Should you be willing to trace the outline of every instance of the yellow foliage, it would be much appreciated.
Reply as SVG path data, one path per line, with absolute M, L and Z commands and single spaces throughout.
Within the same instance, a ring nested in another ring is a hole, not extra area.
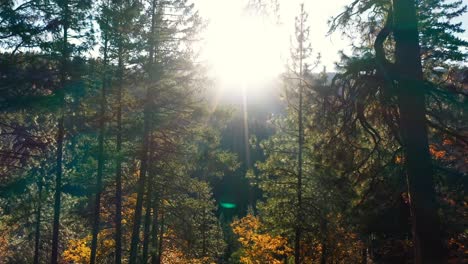
M 103 229 L 98 233 L 98 243 L 96 259 L 97 263 L 108 263 L 108 260 L 113 258 L 113 254 L 115 250 L 115 225 L 114 221 L 115 217 L 115 208 L 113 202 L 105 202 L 114 200 L 113 193 L 109 192 L 104 192 L 102 198 L 103 201 L 100 214 L 102 223 L 106 223 L 109 228 Z M 75 263 L 73 264 L 89 263 L 91 251 L 91 243 L 92 237 L 89 235 L 82 238 L 70 240 L 67 242 L 67 246 L 62 254 L 63 261 L 66 263 Z M 123 229 L 122 239 L 124 244 L 130 244 L 131 232 L 126 232 L 126 227 L 131 226 L 133 223 L 134 210 L 136 202 L 136 193 L 134 193 L 122 197 L 122 223 Z M 169 263 L 178 263 L 176 262 L 166 262 Z
M 242 244 L 243 254 L 240 259 L 242 263 L 249 264 L 259 264 L 264 263 L 279 264 L 283 263 L 283 259 L 291 255 L 292 249 L 288 247 L 288 243 L 286 239 L 280 236 L 273 236 L 267 233 L 261 233 L 261 223 L 258 217 L 249 214 L 245 217 L 231 224 L 234 233 L 239 236 L 238 241 Z
M 113 202 L 114 196 L 114 192 L 103 192 L 102 199 L 102 205 L 100 213 L 101 221 L 106 224 L 110 228 L 103 229 L 98 233 L 97 263 L 105 262 L 105 259 L 112 259 L 115 248 L 115 221 L 115 207 Z M 91 248 L 91 235 L 79 239 L 75 239 L 67 241 L 67 246 L 62 254 L 62 257 L 65 263 L 74 263 L 78 264 L 83 263 L 89 263 Z M 131 232 L 125 232 L 125 226 L 132 226 L 133 220 L 134 210 L 136 202 L 136 193 L 122 197 L 122 225 L 124 229 L 122 236 L 123 243 L 129 243 Z
M 68 242 L 68 244 L 67 249 L 63 252 L 62 257 L 64 261 L 64 262 L 69 263 L 84 264 L 89 263 L 91 251 L 90 247 L 88 245 L 88 241 L 92 240 L 91 239 L 91 235 L 89 235 L 84 238 L 72 240 Z
M 187 255 L 181 247 L 181 245 L 178 240 L 174 232 L 170 227 L 164 232 L 163 239 L 163 246 L 162 263 L 167 264 L 215 264 L 212 258 L 208 257 L 198 258 L 194 258 Z
M 90 248 L 92 238 L 90 234 L 84 238 L 71 240 L 68 242 L 67 247 L 63 253 L 62 257 L 65 263 L 71 263 L 82 264 L 89 263 L 91 251 L 91 246 Z M 115 241 L 113 237 L 114 229 L 103 229 L 98 235 L 97 260 L 101 260 L 105 258 L 110 255 L 113 251 L 115 246 Z

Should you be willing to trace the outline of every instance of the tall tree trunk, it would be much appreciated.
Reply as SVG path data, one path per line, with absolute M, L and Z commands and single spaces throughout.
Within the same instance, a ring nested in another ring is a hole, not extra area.
M 117 155 L 116 162 L 116 190 L 115 197 L 116 195 L 115 206 L 116 213 L 115 218 L 115 225 L 116 229 L 115 238 L 116 243 L 115 246 L 115 264 L 121 264 L 122 256 L 122 159 L 121 155 L 122 147 L 122 103 L 123 81 L 124 68 L 123 61 L 123 45 L 121 39 L 122 35 L 119 35 L 118 58 L 118 80 L 117 87 L 118 85 L 117 96 L 117 124 L 116 147 L 116 151 Z
M 296 264 L 301 263 L 300 240 L 301 240 L 302 230 L 301 226 L 302 224 L 302 185 L 303 163 L 303 144 L 304 140 L 303 131 L 303 110 L 302 112 L 303 104 L 303 46 L 304 36 L 303 32 L 304 14 L 304 6 L 305 5 L 301 4 L 300 30 L 299 49 L 300 54 L 299 57 L 300 70 L 299 74 L 300 78 L 299 83 L 299 94 L 298 117 L 298 166 L 297 189 L 297 209 L 296 216 L 295 239 L 295 251 L 294 255 Z
M 96 188 L 94 211 L 92 238 L 91 249 L 90 264 L 96 263 L 96 258 L 98 238 L 99 231 L 100 217 L 100 213 L 101 205 L 100 207 L 102 188 L 102 183 L 104 164 L 104 139 L 105 125 L 106 103 L 106 87 L 108 79 L 107 77 L 108 43 L 108 33 L 105 29 L 104 36 L 104 49 L 103 72 L 103 77 L 101 91 L 100 114 L 99 124 L 98 147 L 98 163 L 96 183 L 95 190 Z
M 63 160 L 63 145 L 65 130 L 64 126 L 65 108 L 65 95 L 66 77 L 68 70 L 68 59 L 69 55 L 68 46 L 68 21 L 69 13 L 68 0 L 65 0 L 63 4 L 64 5 L 63 16 L 63 34 L 62 53 L 61 78 L 60 105 L 60 116 L 58 122 L 57 142 L 56 159 L 56 176 L 54 200 L 53 234 L 52 235 L 51 264 L 57 264 L 58 262 L 59 233 L 60 223 L 61 200 L 62 180 L 62 176 L 63 170 L 62 166 Z
M 328 226 L 327 221 L 322 219 L 321 222 L 321 232 L 323 237 L 322 238 L 322 246 L 321 259 L 320 263 L 322 264 L 326 264 L 327 263 L 328 253 Z
M 161 264 L 162 260 L 163 248 L 163 243 L 164 229 L 165 213 L 162 204 L 161 209 L 161 215 L 160 230 L 158 248 L 158 254 L 156 263 L 159 264 Z
M 61 200 L 62 178 L 62 163 L 63 149 L 64 127 L 64 117 L 62 113 L 59 119 L 58 126 L 57 143 L 56 166 L 56 177 L 54 199 L 54 207 L 53 228 L 52 243 L 51 264 L 58 264 L 58 254 L 59 232 L 60 220 Z
M 131 240 L 129 264 L 136 264 L 138 250 L 142 211 L 144 192 L 144 188 L 146 180 L 146 176 L 148 159 L 148 152 L 149 136 L 151 131 L 150 122 L 151 107 L 153 98 L 153 90 L 151 86 L 154 85 L 154 59 L 155 45 L 156 45 L 154 36 L 155 32 L 156 10 L 157 1 L 153 0 L 151 10 L 151 30 L 149 42 L 149 62 L 148 67 L 149 71 L 150 81 L 147 85 L 146 99 L 144 109 L 144 126 L 142 147 L 141 154 L 141 162 L 139 179 L 137 185 L 137 198 Z
M 150 230 L 152 218 L 151 217 L 152 205 L 151 196 L 148 191 L 146 196 L 146 199 L 145 203 L 146 203 L 145 207 L 146 207 L 144 226 L 143 246 L 142 259 L 142 263 L 146 264 L 148 260 L 148 256 L 150 241 Z
M 140 231 L 142 212 L 144 191 L 145 187 L 148 158 L 148 141 L 150 128 L 149 125 L 149 110 L 149 102 L 145 102 L 144 120 L 144 124 L 143 141 L 141 153 L 141 157 L 140 162 L 141 162 L 139 179 L 137 183 L 137 197 L 132 233 L 130 249 L 130 255 L 129 264 L 136 264 L 138 251 L 138 246 L 140 238 Z M 149 101 L 149 90 L 147 93 L 147 101 Z
M 203 258 L 207 256 L 207 226 L 206 213 L 206 208 L 203 208 L 202 226 L 202 256 Z
M 415 264 L 443 263 L 444 252 L 437 210 L 436 194 L 433 179 L 433 171 L 428 146 L 428 139 L 425 112 L 425 96 L 418 35 L 415 0 L 393 0 L 394 20 L 395 56 L 396 70 L 398 74 L 398 103 L 400 115 L 400 129 L 404 145 L 405 155 L 405 160 L 411 204 L 414 251 Z
M 325 239 L 323 242 L 322 240 L 322 247 L 321 258 L 320 263 L 322 264 L 326 264 L 327 262 L 328 253 L 327 250 L 328 250 L 327 247 L 327 243 Z
M 40 238 L 40 225 L 41 221 L 42 201 L 42 189 L 43 185 L 42 180 L 42 175 L 41 173 L 40 178 L 37 182 L 38 192 L 38 202 L 36 210 L 36 214 L 35 233 L 35 237 L 34 258 L 34 264 L 39 264 L 39 258 Z
M 155 193 L 154 191 L 153 211 L 152 231 L 152 235 L 151 240 L 152 243 L 151 248 L 152 246 L 151 255 L 151 262 L 152 264 L 156 264 L 157 263 L 158 251 L 158 223 L 159 203 L 159 196 L 157 190 Z
M 367 264 L 367 248 L 363 248 L 361 254 L 361 264 Z
M 148 260 L 148 255 L 150 243 L 150 235 L 151 237 L 150 231 L 152 219 L 151 216 L 151 212 L 153 208 L 153 200 L 154 178 L 154 171 L 152 168 L 155 166 L 150 166 L 150 168 L 148 171 L 148 182 L 147 186 L 146 195 L 145 208 L 146 208 L 144 225 L 143 250 L 142 259 L 142 263 L 146 264 Z M 150 145 L 150 158 L 153 157 L 151 149 L 153 148 Z

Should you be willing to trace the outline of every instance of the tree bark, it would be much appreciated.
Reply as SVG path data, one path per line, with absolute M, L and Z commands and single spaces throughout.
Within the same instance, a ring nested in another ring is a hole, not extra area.
M 122 36 L 119 33 L 118 54 L 118 77 L 117 104 L 117 124 L 116 147 L 116 151 L 117 155 L 116 162 L 116 189 L 115 196 L 116 194 L 115 207 L 116 212 L 115 219 L 115 225 L 116 229 L 115 238 L 116 243 L 115 246 L 115 264 L 121 264 L 122 254 L 122 159 L 121 155 L 122 147 L 122 108 L 123 76 L 124 72 L 123 57 L 123 45 L 121 39 Z
M 322 264 L 326 264 L 327 262 L 327 253 L 328 255 L 327 248 L 327 244 L 326 240 L 322 242 L 322 248 L 321 259 L 320 263 Z
M 132 232 L 130 252 L 129 264 L 136 264 L 137 258 L 139 239 L 140 241 L 140 230 L 142 214 L 143 200 L 144 192 L 144 188 L 146 181 L 146 177 L 148 158 L 148 142 L 150 128 L 149 125 L 149 110 L 149 102 L 145 103 L 144 123 L 143 142 L 142 146 L 140 162 L 141 162 L 139 179 L 137 183 L 137 198 Z M 147 96 L 147 101 L 149 101 L 149 90 Z
M 139 233 L 141 224 L 142 210 L 144 194 L 144 188 L 146 180 L 148 157 L 148 151 L 149 137 L 151 130 L 150 118 L 151 110 L 151 106 L 153 98 L 153 93 L 151 85 L 153 85 L 154 77 L 155 73 L 153 72 L 154 68 L 154 55 L 156 42 L 154 38 L 155 30 L 156 15 L 155 11 L 156 11 L 157 0 L 153 0 L 151 10 L 151 30 L 149 42 L 149 61 L 148 65 L 150 81 L 147 85 L 146 97 L 144 109 L 144 122 L 143 141 L 142 143 L 140 173 L 137 185 L 137 198 L 131 240 L 129 264 L 136 264 L 139 240 Z
M 104 164 L 104 135 L 105 125 L 106 103 L 106 95 L 107 73 L 107 62 L 108 40 L 107 29 L 104 33 L 104 42 L 103 79 L 101 90 L 100 115 L 99 125 L 98 146 L 98 166 L 97 170 L 95 202 L 94 211 L 93 225 L 92 238 L 91 249 L 90 264 L 94 264 L 96 261 L 97 246 L 99 230 L 100 218 L 100 213 L 101 205 L 100 207 L 102 188 L 102 183 Z
M 414 0 L 393 0 L 395 51 L 395 64 L 398 77 L 398 104 L 400 115 L 400 130 L 403 140 L 405 155 L 405 161 L 411 205 L 414 252 L 414 259 L 416 264 L 443 263 L 444 253 L 439 220 L 437 213 L 436 193 L 433 178 L 433 170 L 428 145 L 428 136 L 425 113 L 425 95 L 421 62 L 415 2 Z
M 66 83 L 66 77 L 68 70 L 68 59 L 69 55 L 68 46 L 68 19 L 69 13 L 68 0 L 65 0 L 63 4 L 64 5 L 63 16 L 63 33 L 62 52 L 61 79 L 61 86 L 62 90 L 60 96 L 60 116 L 58 122 L 57 142 L 56 159 L 56 176 L 54 200 L 53 234 L 52 235 L 51 264 L 58 264 L 58 256 L 60 220 L 61 202 L 62 179 L 63 167 L 62 169 L 63 157 L 63 144 L 65 131 L 64 127 L 65 107 L 65 98 L 64 91 Z
M 42 201 L 42 189 L 43 185 L 42 180 L 42 173 L 40 178 L 37 182 L 38 192 L 38 204 L 36 210 L 36 217 L 35 234 L 35 238 L 34 259 L 34 264 L 39 264 L 39 258 L 40 238 L 40 225 L 41 221 Z
M 144 226 L 143 248 L 142 259 L 142 263 L 147 263 L 148 259 L 148 255 L 150 242 L 150 229 L 152 218 L 151 219 L 152 203 L 151 198 L 149 192 L 147 192 L 146 204 L 145 206 L 146 208 Z
M 295 239 L 295 251 L 294 255 L 296 264 L 301 263 L 300 240 L 301 240 L 302 230 L 301 226 L 302 224 L 302 185 L 303 163 L 303 145 L 304 141 L 303 130 L 303 110 L 302 112 L 303 104 L 303 46 L 304 36 L 303 32 L 304 14 L 304 5 L 301 4 L 300 30 L 299 49 L 300 54 L 299 57 L 299 64 L 300 70 L 299 74 L 300 78 L 299 83 L 299 94 L 298 117 L 298 166 L 297 189 L 297 209 L 296 216 Z
M 323 237 L 322 238 L 322 251 L 320 264 L 325 264 L 327 263 L 328 253 L 328 248 L 327 244 L 328 238 L 328 225 L 326 221 L 325 220 L 321 220 L 321 232 Z
M 163 208 L 161 208 L 161 217 L 160 230 L 158 248 L 158 254 L 156 263 L 159 264 L 163 263 L 162 262 L 163 246 L 164 226 L 165 214 Z M 162 207 L 164 206 L 160 206 Z
M 64 127 L 64 118 L 63 113 L 59 120 L 58 126 L 57 143 L 56 166 L 57 166 L 56 171 L 55 194 L 54 195 L 54 209 L 53 228 L 52 243 L 51 264 L 58 264 L 58 254 L 59 232 L 60 220 L 61 200 L 62 178 L 62 163 L 63 149 Z
M 367 248 L 363 248 L 362 250 L 361 257 L 361 264 L 367 264 Z
M 158 223 L 159 203 L 160 203 L 158 193 L 154 191 L 153 211 L 152 233 L 152 237 L 151 239 L 152 243 L 151 258 L 152 262 L 150 263 L 155 264 L 157 263 L 158 255 Z
M 207 226 L 206 215 L 207 213 L 206 208 L 203 208 L 203 213 L 201 229 L 202 227 L 202 256 L 203 258 L 207 256 Z
M 144 225 L 143 251 L 142 258 L 142 263 L 147 263 L 148 259 L 148 255 L 150 243 L 150 230 L 152 222 L 151 214 L 153 207 L 153 197 L 152 193 L 154 188 L 154 171 L 153 169 L 149 169 L 148 176 L 148 182 L 147 186 L 146 195 L 145 207 L 146 209 Z M 150 157 L 154 156 L 150 154 Z M 151 154 L 151 149 L 150 152 Z M 151 168 L 153 167 L 152 165 Z

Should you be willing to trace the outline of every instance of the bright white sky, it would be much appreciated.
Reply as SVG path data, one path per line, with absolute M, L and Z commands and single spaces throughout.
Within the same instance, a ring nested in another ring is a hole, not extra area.
M 352 0 L 279 0 L 280 26 L 276 25 L 264 17 L 250 15 L 245 12 L 247 0 L 193 0 L 200 12 L 201 16 L 209 22 L 204 35 L 203 51 L 201 58 L 211 66 L 210 75 L 216 78 L 220 86 L 247 86 L 251 88 L 256 84 L 265 83 L 284 71 L 286 61 L 289 57 L 290 38 L 294 31 L 294 19 L 300 11 L 300 3 L 305 3 L 305 9 L 309 14 L 310 38 L 314 52 L 320 52 L 322 57 L 322 65 L 327 67 L 327 71 L 334 71 L 334 62 L 339 61 L 338 50 L 349 51 L 349 41 L 336 33 L 327 37 L 328 26 L 327 21 L 332 17 L 340 13 L 345 5 L 349 4 Z M 468 13 L 461 20 L 467 30 L 468 18 Z M 468 32 L 461 37 L 468 38 Z
M 289 56 L 290 37 L 294 31 L 294 18 L 299 14 L 301 0 L 280 0 L 280 24 L 278 25 L 271 19 L 246 13 L 245 9 L 247 0 L 194 0 L 201 14 L 209 23 L 204 35 L 202 59 L 211 66 L 211 73 L 216 79 L 224 84 L 239 84 L 239 80 L 250 86 L 254 83 L 265 81 L 273 78 L 285 70 L 285 64 Z M 327 1 L 314 1 L 314 5 L 305 3 L 305 9 L 309 14 L 310 38 L 315 53 L 320 52 L 322 57 L 322 64 L 330 71 L 334 70 L 334 62 L 339 60 L 338 51 L 347 48 L 347 41 L 337 34 L 330 36 L 326 36 L 328 29 L 327 21 L 330 17 L 338 14 L 349 0 L 331 0 Z

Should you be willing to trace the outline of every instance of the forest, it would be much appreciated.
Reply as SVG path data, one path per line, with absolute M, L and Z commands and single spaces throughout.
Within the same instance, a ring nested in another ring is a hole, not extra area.
M 456 264 L 468 263 L 468 33 L 467 0 L 345 0 L 339 1 L 219 0 L 0 0 L 0 263 L 101 264 L 223 264 L 369 264 L 373 263 Z M 287 30 L 281 35 L 272 32 L 272 40 L 255 27 L 253 18 Z M 273 70 L 273 46 L 285 42 L 278 72 Z M 213 35 L 222 41 L 217 51 L 205 32 L 214 25 L 220 29 Z M 338 47 L 317 43 L 333 35 L 348 44 Z M 313 18 L 329 9 L 332 15 L 320 23 Z M 234 21 L 232 3 L 237 2 L 242 16 Z M 318 27 L 326 28 L 326 34 L 315 34 Z M 231 76 L 225 83 L 218 81 L 220 76 Z M 215 21 L 224 17 L 230 27 Z M 291 19 L 283 13 L 292 9 Z

